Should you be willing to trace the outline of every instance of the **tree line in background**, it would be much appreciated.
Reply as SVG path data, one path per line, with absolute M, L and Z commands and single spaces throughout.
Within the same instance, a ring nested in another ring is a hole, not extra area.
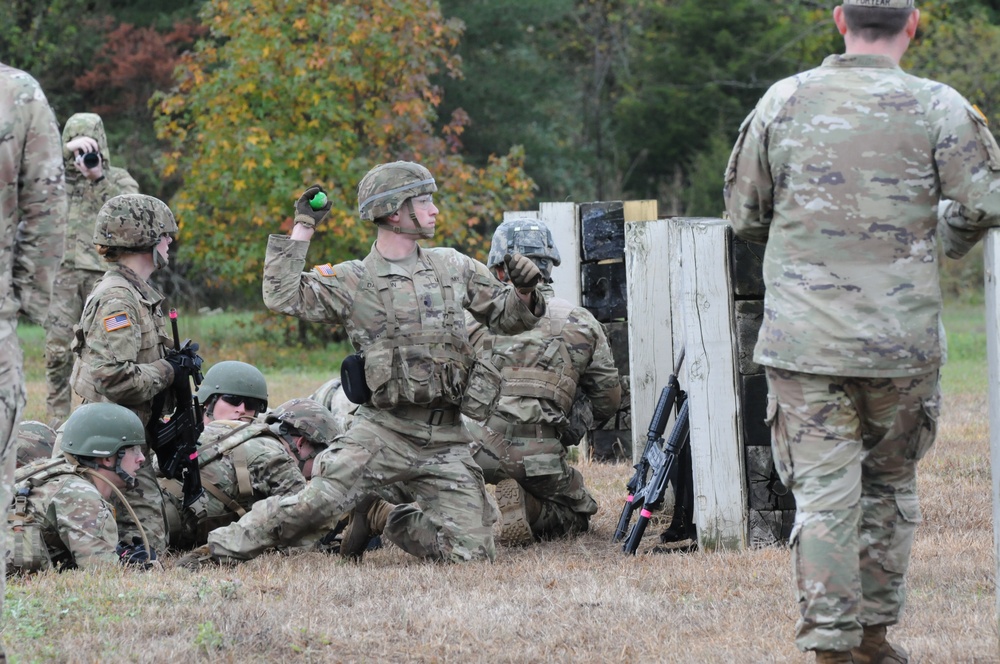
M 215 0 L 10 0 L 0 7 L 0 60 L 31 72 L 42 84 L 61 123 L 78 111 L 98 112 L 104 118 L 115 165 L 127 167 L 145 192 L 169 201 L 181 224 L 176 279 L 192 285 L 201 299 L 256 302 L 265 235 L 289 224 L 294 196 L 312 182 L 324 183 L 335 203 L 310 258 L 337 261 L 364 254 L 372 239 L 371 229 L 357 219 L 355 187 L 374 163 L 406 158 L 426 164 L 441 183 L 439 240 L 483 257 L 502 210 L 533 208 L 538 202 L 656 198 L 664 215 L 720 216 L 722 172 L 739 124 L 763 92 L 778 79 L 814 65 L 843 46 L 829 16 L 833 3 L 820 0 Z M 917 40 L 902 63 L 909 72 L 948 82 L 1000 123 L 1000 78 L 992 72 L 1000 52 L 1000 0 L 919 1 L 923 19 Z M 949 268 L 957 288 L 975 282 L 975 264 Z

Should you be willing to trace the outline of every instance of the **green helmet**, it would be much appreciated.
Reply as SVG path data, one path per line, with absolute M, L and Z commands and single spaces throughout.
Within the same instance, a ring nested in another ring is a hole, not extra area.
M 76 408 L 66 422 L 62 431 L 61 451 L 75 456 L 103 458 L 115 456 L 123 449 L 137 445 L 145 444 L 146 439 L 144 426 L 138 416 L 129 409 L 119 405 L 110 403 L 89 403 Z
M 532 259 L 543 274 L 545 280 L 550 280 L 553 267 L 560 265 L 561 259 L 550 230 L 547 225 L 536 219 L 519 218 L 503 221 L 494 233 L 486 266 L 493 269 L 503 263 L 504 256 L 508 254 L 519 253 Z
M 141 194 L 122 194 L 114 197 L 105 202 L 98 214 L 93 237 L 94 244 L 109 247 L 146 250 L 156 246 L 163 234 L 175 235 L 179 229 L 172 213 L 165 203 L 154 197 Z
M 364 220 L 373 220 L 390 215 L 397 211 L 408 198 L 436 192 L 437 188 L 433 177 L 429 171 L 421 165 L 413 162 L 398 161 L 379 165 L 368 172 L 361 181 L 358 188 L 358 202 L 360 217 Z
M 16 455 L 16 463 L 18 467 L 25 465 L 37 459 L 51 457 L 57 434 L 55 430 L 44 423 L 38 421 L 26 420 L 18 425 L 16 437 L 17 448 Z
M 265 409 L 267 408 L 268 393 L 266 381 L 262 373 L 255 366 L 239 361 L 222 361 L 212 366 L 205 375 L 196 395 L 201 403 L 206 403 L 212 396 L 227 394 L 253 398 L 262 401 Z
M 310 399 L 297 398 L 286 402 L 267 415 L 265 421 L 269 424 L 287 428 L 278 433 L 287 433 L 288 428 L 293 429 L 295 433 L 303 435 L 308 441 L 316 445 L 328 446 L 335 438 L 343 433 L 343 429 L 334 417 L 332 413 L 317 402 Z

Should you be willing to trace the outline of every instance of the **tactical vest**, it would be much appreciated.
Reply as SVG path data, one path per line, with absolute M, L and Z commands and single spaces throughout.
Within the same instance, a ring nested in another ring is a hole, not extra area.
M 444 303 L 444 327 L 428 331 L 421 330 L 407 333 L 400 332 L 392 300 L 389 280 L 379 276 L 372 253 L 362 261 L 385 309 L 387 321 L 386 333 L 364 350 L 366 382 L 372 393 L 371 403 L 374 407 L 385 410 L 407 405 L 426 406 L 459 405 L 462 400 L 474 354 L 468 342 L 464 324 L 464 315 L 456 300 L 452 281 L 441 279 L 447 271 L 432 251 L 424 253 L 441 286 Z
M 245 501 L 252 497 L 254 492 L 247 460 L 247 454 L 243 444 L 252 439 L 263 435 L 274 437 L 267 424 L 256 422 L 245 423 L 237 421 L 217 420 L 212 424 L 228 427 L 227 431 L 214 440 L 209 441 L 199 446 L 199 468 L 203 468 L 207 465 L 224 456 L 229 457 L 234 467 L 237 483 L 237 494 L 235 498 L 228 495 L 214 483 L 206 481 L 202 476 L 202 485 L 205 490 L 225 506 L 230 512 L 224 515 L 199 519 L 199 529 L 204 534 L 213 529 L 243 516 L 248 511 L 237 501 Z M 181 482 L 171 479 L 157 478 L 161 488 L 179 501 L 183 500 L 183 488 Z M 175 524 L 174 514 L 167 515 L 171 526 L 180 527 L 179 521 Z
M 546 348 L 530 367 L 504 365 L 502 356 L 495 358 L 503 378 L 499 396 L 524 397 L 550 400 L 558 406 L 563 413 L 569 413 L 574 400 L 579 375 L 574 369 L 567 347 L 561 337 L 562 329 L 573 307 L 569 302 L 558 298 L 551 298 L 547 303 L 548 315 L 541 320 L 535 329 L 548 343 Z

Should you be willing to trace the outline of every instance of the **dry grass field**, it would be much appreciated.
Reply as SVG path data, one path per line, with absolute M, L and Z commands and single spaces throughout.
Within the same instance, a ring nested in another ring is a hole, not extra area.
M 172 567 L 167 556 L 164 571 L 48 574 L 7 583 L 3 640 L 11 662 L 738 662 L 812 662 L 792 642 L 796 616 L 787 550 L 777 547 L 739 552 L 649 553 L 660 529 L 651 527 L 638 556 L 628 557 L 609 541 L 621 506 L 630 466 L 581 462 L 579 466 L 601 506 L 590 532 L 574 540 L 551 542 L 524 549 L 501 548 L 495 564 L 440 565 L 421 562 L 391 547 L 367 554 L 360 565 L 321 554 L 268 555 L 239 567 L 210 569 L 195 573 Z M 937 446 L 921 465 L 920 486 L 925 521 L 919 530 L 910 573 L 909 603 L 902 622 L 890 635 L 910 650 L 913 663 L 999 662 L 987 412 L 982 379 L 960 375 L 984 371 L 981 362 L 956 363 L 946 382 L 947 393 Z M 275 402 L 311 391 L 321 379 L 284 373 L 267 373 Z M 33 379 L 31 389 L 36 404 L 42 386 Z

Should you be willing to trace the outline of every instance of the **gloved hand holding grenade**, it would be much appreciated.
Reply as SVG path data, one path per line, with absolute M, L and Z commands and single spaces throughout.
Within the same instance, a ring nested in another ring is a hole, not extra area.
M 332 207 L 330 200 L 320 185 L 312 185 L 297 200 L 295 206 L 296 213 L 293 222 L 308 228 L 313 228 L 327 217 Z

